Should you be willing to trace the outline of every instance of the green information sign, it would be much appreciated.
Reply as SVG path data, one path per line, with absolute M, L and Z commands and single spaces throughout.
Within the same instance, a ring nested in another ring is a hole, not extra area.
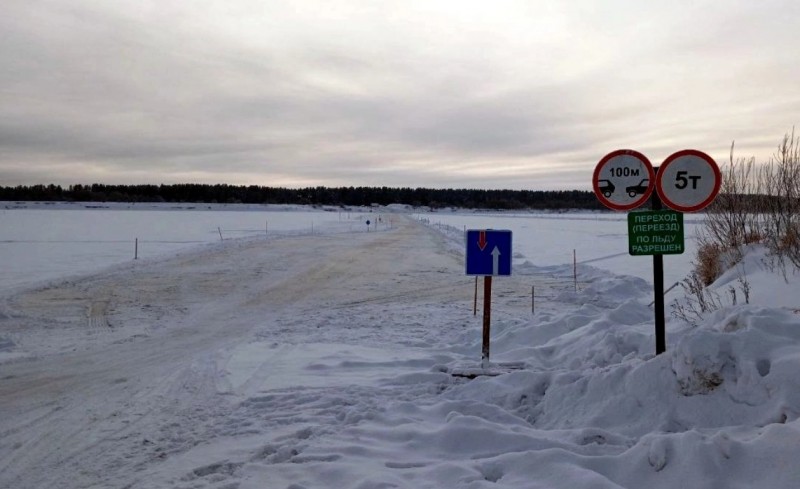
M 650 211 L 643 211 L 629 212 L 628 217 L 629 251 L 630 255 L 649 255 L 682 254 L 685 248 L 684 235 L 683 214 L 672 210 L 654 210 Z

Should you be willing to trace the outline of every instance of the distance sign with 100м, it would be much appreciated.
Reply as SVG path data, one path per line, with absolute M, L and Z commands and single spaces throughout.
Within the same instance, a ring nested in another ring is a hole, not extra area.
M 600 201 L 608 207 L 617 210 L 628 210 L 638 207 L 648 199 L 654 188 L 655 173 L 648 159 L 642 154 L 633 150 L 618 150 L 606 155 L 598 164 L 593 175 L 593 184 L 595 193 Z

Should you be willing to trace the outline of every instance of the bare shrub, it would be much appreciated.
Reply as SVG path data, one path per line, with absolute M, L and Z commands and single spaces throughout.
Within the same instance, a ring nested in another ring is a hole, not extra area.
M 798 226 L 795 224 L 788 229 L 784 235 L 780 238 L 778 248 L 779 252 L 791 254 L 792 252 L 800 246 L 800 233 L 798 230 Z
M 800 140 L 793 129 L 791 133 L 787 133 L 779 145 L 776 152 L 767 164 L 762 167 L 758 178 L 766 196 L 761 209 L 764 215 L 764 232 L 769 250 L 783 265 L 787 260 L 796 267 L 800 267 L 800 219 L 798 215 L 800 211 Z
M 704 224 L 696 236 L 697 250 L 692 272 L 680 283 L 686 295 L 684 300 L 673 303 L 672 315 L 689 323 L 696 325 L 707 313 L 722 307 L 723 302 L 719 295 L 708 288 L 723 272 L 741 261 L 744 246 L 763 239 L 762 225 L 757 212 L 753 212 L 757 206 L 760 180 L 754 175 L 755 159 L 734 158 L 734 144 L 732 144 L 728 163 L 721 169 L 722 179 L 720 194 L 708 208 Z M 749 283 L 740 277 L 740 285 L 746 288 L 745 297 L 749 301 Z M 736 300 L 735 290 L 731 292 L 732 300 Z
M 763 242 L 764 238 L 763 233 L 757 230 L 751 229 L 745 233 L 744 238 L 744 244 L 747 245 L 752 244 L 759 243 Z
M 721 297 L 715 292 L 707 288 L 697 271 L 693 270 L 687 278 L 683 280 L 680 284 L 685 293 L 685 297 L 672 303 L 671 306 L 673 316 L 695 326 L 704 318 L 707 313 L 719 309 L 723 304 Z
M 698 244 L 696 259 L 693 263 L 695 271 L 703 284 L 710 285 L 727 269 L 737 264 L 742 259 L 742 250 L 745 245 L 763 240 L 763 223 L 759 216 L 758 207 L 761 180 L 754 175 L 755 159 L 734 158 L 734 144 L 732 144 L 728 163 L 721 169 L 722 179 L 720 193 L 713 203 L 709 206 L 703 226 L 698 232 L 696 239 Z
M 696 260 L 694 264 L 697 275 L 700 282 L 703 286 L 711 285 L 722 273 L 720 260 L 722 251 L 721 246 L 715 243 L 705 242 L 699 245 L 697 252 Z
M 703 230 L 700 237 L 701 242 L 717 245 L 724 249 L 733 249 L 738 248 L 762 234 L 760 221 L 757 213 L 752 212 L 759 202 L 760 186 L 760 179 L 756 177 L 754 170 L 755 164 L 755 158 L 734 158 L 734 144 L 732 144 L 728 163 L 721 169 L 722 181 L 719 195 L 709 207 L 707 212 Z
M 777 266 L 786 278 L 788 264 L 794 265 L 794 270 L 800 269 L 800 158 L 800 138 L 793 131 L 785 134 L 775 153 L 767 164 L 756 166 L 754 158 L 735 158 L 732 144 L 728 163 L 721 169 L 723 178 L 720 193 L 707 211 L 704 225 L 697 233 L 697 253 L 691 273 L 681 284 L 687 296 L 673 305 L 673 315 L 695 325 L 706 313 L 722 307 L 719 294 L 709 291 L 708 287 L 728 269 L 737 267 L 738 285 L 744 299 L 748 304 L 751 290 L 743 266 L 737 266 L 742 260 L 746 244 L 764 243 L 770 251 L 768 264 L 774 271 Z M 731 285 L 728 290 L 733 303 L 738 302 L 737 289 Z

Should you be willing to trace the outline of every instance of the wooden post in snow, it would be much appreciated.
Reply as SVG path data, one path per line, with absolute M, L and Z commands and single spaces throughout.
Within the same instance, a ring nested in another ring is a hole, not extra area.
M 491 296 L 492 276 L 484 276 L 484 299 L 483 322 L 482 351 L 482 368 L 488 370 L 490 357 L 490 328 L 491 318 Z
M 478 283 L 478 278 L 476 275 L 475 279 L 474 296 L 473 311 L 473 315 L 476 316 L 477 314 L 477 303 Z
M 533 315 L 535 312 L 535 286 L 532 285 L 531 290 L 531 311 Z
M 575 292 L 579 291 L 578 290 L 577 279 L 577 266 L 576 255 L 576 251 L 577 250 L 573 249 L 573 264 L 574 284 Z

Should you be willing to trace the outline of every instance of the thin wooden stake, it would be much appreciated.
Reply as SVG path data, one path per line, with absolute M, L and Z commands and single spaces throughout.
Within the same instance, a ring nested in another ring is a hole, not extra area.
M 578 290 L 577 277 L 577 266 L 576 255 L 576 251 L 577 250 L 573 249 L 573 264 L 574 280 L 574 284 L 575 292 L 579 291 Z
M 138 258 L 138 238 L 139 237 L 135 238 L 135 255 L 134 259 L 137 260 Z
M 535 312 L 535 286 L 532 285 L 531 290 L 531 311 L 533 315 Z
M 477 303 L 478 283 L 478 278 L 476 275 L 475 279 L 474 298 L 473 311 L 473 315 L 476 316 L 477 314 Z

